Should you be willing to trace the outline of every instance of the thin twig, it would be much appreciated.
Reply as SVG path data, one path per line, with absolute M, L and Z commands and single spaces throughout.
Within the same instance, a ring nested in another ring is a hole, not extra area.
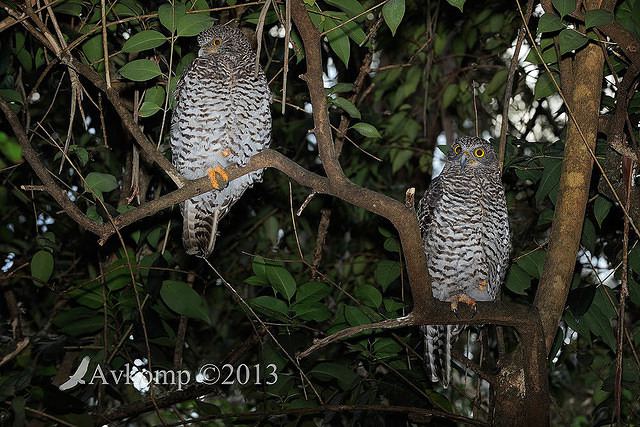
M 533 10 L 533 0 L 528 0 L 526 7 L 526 14 L 519 32 L 508 74 L 505 90 L 501 127 L 498 161 L 499 163 L 499 170 L 502 170 L 504 163 L 504 159 L 506 147 L 506 137 L 509 121 L 509 110 L 513 88 L 513 84 L 516 70 L 519 62 L 519 55 L 526 33 L 526 26 L 527 26 Z

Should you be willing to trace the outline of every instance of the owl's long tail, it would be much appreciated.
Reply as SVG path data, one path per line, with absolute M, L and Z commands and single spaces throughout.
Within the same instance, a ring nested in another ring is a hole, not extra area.
M 424 325 L 426 326 L 419 326 L 424 338 L 424 365 L 428 375 L 430 375 L 433 382 L 440 382 L 446 389 L 450 383 L 451 373 L 451 347 L 459 335 L 463 328 L 459 325 Z
M 214 209 L 212 213 L 208 210 L 203 208 L 202 203 L 197 203 L 192 199 L 185 201 L 182 208 L 183 220 L 183 243 L 185 250 L 188 254 L 206 258 L 210 255 L 213 250 L 216 240 L 218 224 L 220 217 L 220 209 Z

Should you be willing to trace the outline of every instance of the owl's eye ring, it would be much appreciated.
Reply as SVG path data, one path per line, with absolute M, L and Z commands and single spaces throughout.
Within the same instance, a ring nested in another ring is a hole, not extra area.
M 456 155 L 461 153 L 462 150 L 460 145 L 456 145 L 453 150 Z
M 476 157 L 481 158 L 485 155 L 485 151 L 483 149 L 479 148 L 477 149 L 476 149 L 474 153 Z
M 213 46 L 217 47 L 221 45 L 221 39 L 217 38 L 212 41 Z

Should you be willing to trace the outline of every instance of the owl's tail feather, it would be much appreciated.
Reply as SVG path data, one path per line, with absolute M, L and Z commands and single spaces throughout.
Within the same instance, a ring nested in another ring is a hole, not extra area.
M 456 325 L 426 325 L 419 327 L 424 337 L 424 365 L 428 375 L 430 375 L 433 382 L 440 382 L 444 388 L 447 388 L 450 382 L 451 374 L 451 345 L 457 338 L 463 327 Z
M 206 258 L 210 255 L 214 248 L 217 232 L 220 211 L 216 208 L 212 214 L 207 213 L 198 208 L 199 205 L 190 200 L 185 200 L 183 207 L 183 244 L 185 249 L 188 254 Z

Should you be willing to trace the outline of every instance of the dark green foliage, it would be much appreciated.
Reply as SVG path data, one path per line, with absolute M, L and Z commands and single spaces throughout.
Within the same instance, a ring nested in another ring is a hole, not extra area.
M 233 353 L 233 383 L 203 397 L 174 402 L 185 418 L 239 415 L 234 422 L 252 425 L 259 419 L 246 413 L 272 411 L 261 422 L 271 425 L 319 423 L 377 425 L 415 422 L 411 415 L 369 410 L 311 411 L 320 405 L 386 405 L 434 410 L 489 420 L 486 390 L 476 411 L 472 400 L 479 377 L 470 372 L 466 387 L 445 391 L 425 377 L 420 358 L 422 343 L 416 328 L 367 331 L 333 343 L 298 361 L 294 356 L 321 338 L 349 327 L 400 317 L 412 311 L 401 243 L 390 223 L 362 209 L 316 194 L 299 216 L 294 215 L 310 193 L 276 170 L 266 170 L 263 182 L 247 192 L 220 225 L 220 235 L 210 262 L 221 277 L 203 261 L 185 254 L 181 242 L 182 221 L 177 209 L 166 209 L 124 228 L 103 245 L 68 216 L 46 191 L 26 185 L 40 185 L 4 115 L 0 117 L 0 257 L 0 286 L 13 294 L 20 312 L 21 333 L 31 342 L 15 353 L 15 315 L 7 292 L 1 300 L 0 359 L 9 355 L 0 369 L 0 422 L 17 426 L 46 414 L 76 426 L 106 421 L 91 416 L 149 395 L 124 381 L 106 387 L 84 384 L 63 392 L 56 387 L 74 373 L 84 356 L 92 357 L 86 381 L 99 363 L 106 375 L 151 361 L 153 369 L 186 369 L 193 375 L 205 363 L 218 364 L 225 379 L 224 361 Z M 327 90 L 331 123 L 337 130 L 346 119 L 340 159 L 345 174 L 356 183 L 402 201 L 412 185 L 419 200 L 430 180 L 433 159 L 444 133 L 473 134 L 476 117 L 481 135 L 498 142 L 495 118 L 501 114 L 511 47 L 521 23 L 513 2 L 435 2 L 392 0 L 383 4 L 366 0 L 306 1 L 313 24 L 326 35 L 322 51 L 333 60 L 339 83 Z M 74 109 L 69 71 L 59 60 L 38 80 L 55 56 L 21 24 L 0 31 L 0 95 L 18 115 L 40 160 L 89 219 L 107 224 L 120 214 L 176 188 L 164 172 L 141 154 L 136 194 L 131 187 L 134 140 L 104 95 L 84 77 L 78 81 L 84 89 L 82 104 Z M 543 269 L 562 168 L 566 120 L 558 118 L 558 57 L 552 38 L 557 35 L 560 55 L 570 55 L 592 41 L 593 29 L 614 19 L 638 37 L 640 1 L 622 1 L 612 15 L 603 11 L 587 13 L 580 31 L 573 29 L 575 1 L 552 1 L 557 14 L 545 13 L 529 25 L 539 33 L 541 60 L 533 49 L 516 73 L 514 88 L 516 110 L 525 114 L 512 116 L 503 172 L 514 236 L 513 260 L 502 299 L 532 304 Z M 255 29 L 261 5 L 227 9 L 236 1 L 106 2 L 106 33 L 102 31 L 100 1 L 63 0 L 51 6 L 71 54 L 105 77 L 103 34 L 107 39 L 111 82 L 147 136 L 167 157 L 169 122 L 177 77 L 196 55 L 195 35 L 213 22 L 237 19 L 242 28 Z M 552 420 L 578 425 L 609 422 L 614 411 L 617 303 L 620 288 L 601 285 L 596 256 L 605 256 L 613 275 L 604 285 L 616 285 L 621 275 L 623 214 L 617 202 L 598 192 L 599 170 L 595 169 L 586 216 L 575 215 L 584 224 L 581 245 L 574 280 L 550 363 L 551 394 L 560 411 L 552 410 Z M 272 147 L 311 171 L 322 174 L 316 146 L 307 136 L 314 122 L 303 110 L 309 98 L 305 82 L 305 53 L 296 29 L 292 28 L 287 93 L 286 115 L 281 113 L 283 39 L 268 34 L 279 18 L 272 5 L 266 15 L 261 57 L 274 97 Z M 622 414 L 627 423 L 639 418 L 638 362 L 630 348 L 640 346 L 640 249 L 629 251 L 629 292 L 624 349 Z M 455 349 L 480 363 L 476 332 L 460 339 Z M 322 209 L 332 210 L 324 248 L 315 249 Z M 374 69 L 364 71 L 364 82 L 354 98 L 359 70 L 367 54 L 373 54 Z M 160 423 L 153 410 L 129 416 L 137 425 Z M 628 108 L 631 123 L 638 123 L 640 94 L 634 94 Z M 622 76 L 629 66 L 610 52 L 610 64 Z M 172 409 L 164 406 L 159 410 L 166 423 L 180 421 Z M 495 373 L 495 355 L 481 361 L 489 373 Z M 73 111 L 67 158 L 61 155 Z M 251 380 L 241 385 L 241 363 L 248 367 Z M 595 151 L 602 161 L 608 145 L 603 138 Z M 155 385 L 156 394 L 175 391 L 170 385 Z M 610 113 L 620 101 L 603 96 Z M 507 347 L 513 348 L 518 337 L 506 332 Z M 225 281 L 237 291 L 241 301 L 226 288 Z

